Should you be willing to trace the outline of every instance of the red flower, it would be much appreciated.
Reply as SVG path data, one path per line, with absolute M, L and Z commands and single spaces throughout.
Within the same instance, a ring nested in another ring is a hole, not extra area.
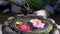
M 27 32 L 31 29 L 30 28 L 29 26 L 20 25 L 19 27 L 18 25 L 19 30 L 23 30 L 21 31 Z

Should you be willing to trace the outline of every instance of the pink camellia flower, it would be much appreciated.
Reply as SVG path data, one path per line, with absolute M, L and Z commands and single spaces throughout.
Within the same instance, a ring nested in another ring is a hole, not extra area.
M 45 24 L 41 22 L 43 21 L 38 19 L 33 19 L 29 21 L 31 22 L 30 23 L 34 24 L 33 25 L 33 27 L 42 28 L 44 28 Z
M 39 28 L 44 28 L 44 25 L 46 24 L 42 23 L 38 23 L 40 24 L 34 23 L 33 26 Z
M 31 23 L 35 23 L 40 22 L 41 24 L 42 20 L 35 19 L 31 19 L 30 21 Z

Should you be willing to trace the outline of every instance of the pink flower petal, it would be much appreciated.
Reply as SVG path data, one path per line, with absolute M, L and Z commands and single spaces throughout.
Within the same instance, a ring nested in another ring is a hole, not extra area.
M 43 23 L 42 22 L 39 26 L 41 27 L 39 28 L 44 28 L 45 24 Z
M 42 22 L 42 20 L 37 20 L 38 22 Z
M 41 24 L 42 20 L 34 19 L 33 19 L 29 21 L 32 23 L 35 23 L 40 22 Z
M 33 18 L 31 21 L 30 19 L 30 23 L 34 23 L 34 22 Z
M 44 28 L 45 24 L 41 22 L 43 21 L 41 20 L 35 19 L 31 19 L 30 21 L 33 25 L 33 27 L 42 28 Z
M 34 23 L 33 26 L 39 28 L 44 28 L 45 24 L 43 23 L 36 25 L 38 24 Z

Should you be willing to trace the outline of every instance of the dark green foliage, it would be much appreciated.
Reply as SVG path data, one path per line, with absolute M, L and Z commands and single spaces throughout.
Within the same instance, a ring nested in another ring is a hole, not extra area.
M 37 9 L 40 9 L 47 4 L 50 4 L 51 2 L 51 0 L 26 0 L 26 1 L 29 5 L 32 10 L 35 9 L 33 10 Z

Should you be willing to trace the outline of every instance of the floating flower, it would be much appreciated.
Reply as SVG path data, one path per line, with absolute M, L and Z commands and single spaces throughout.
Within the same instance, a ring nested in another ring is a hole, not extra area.
M 23 21 L 17 21 L 16 23 L 18 26 L 19 30 L 26 32 L 28 32 L 30 29 L 30 27 L 26 25 L 26 23 L 21 22 Z
M 30 28 L 29 26 L 21 25 L 22 26 L 18 26 L 19 30 L 23 30 L 21 31 L 27 32 L 31 29 Z
M 40 22 L 41 24 L 42 20 L 34 19 L 33 19 L 29 21 L 31 22 L 29 23 L 35 23 Z
M 42 28 L 44 28 L 45 24 L 41 22 L 43 21 L 38 19 L 33 19 L 29 21 L 31 22 L 30 23 L 34 24 L 33 25 L 33 27 Z
M 34 23 L 33 26 L 39 28 L 44 28 L 44 25 L 46 24 L 42 23 L 38 23 L 40 24 Z

